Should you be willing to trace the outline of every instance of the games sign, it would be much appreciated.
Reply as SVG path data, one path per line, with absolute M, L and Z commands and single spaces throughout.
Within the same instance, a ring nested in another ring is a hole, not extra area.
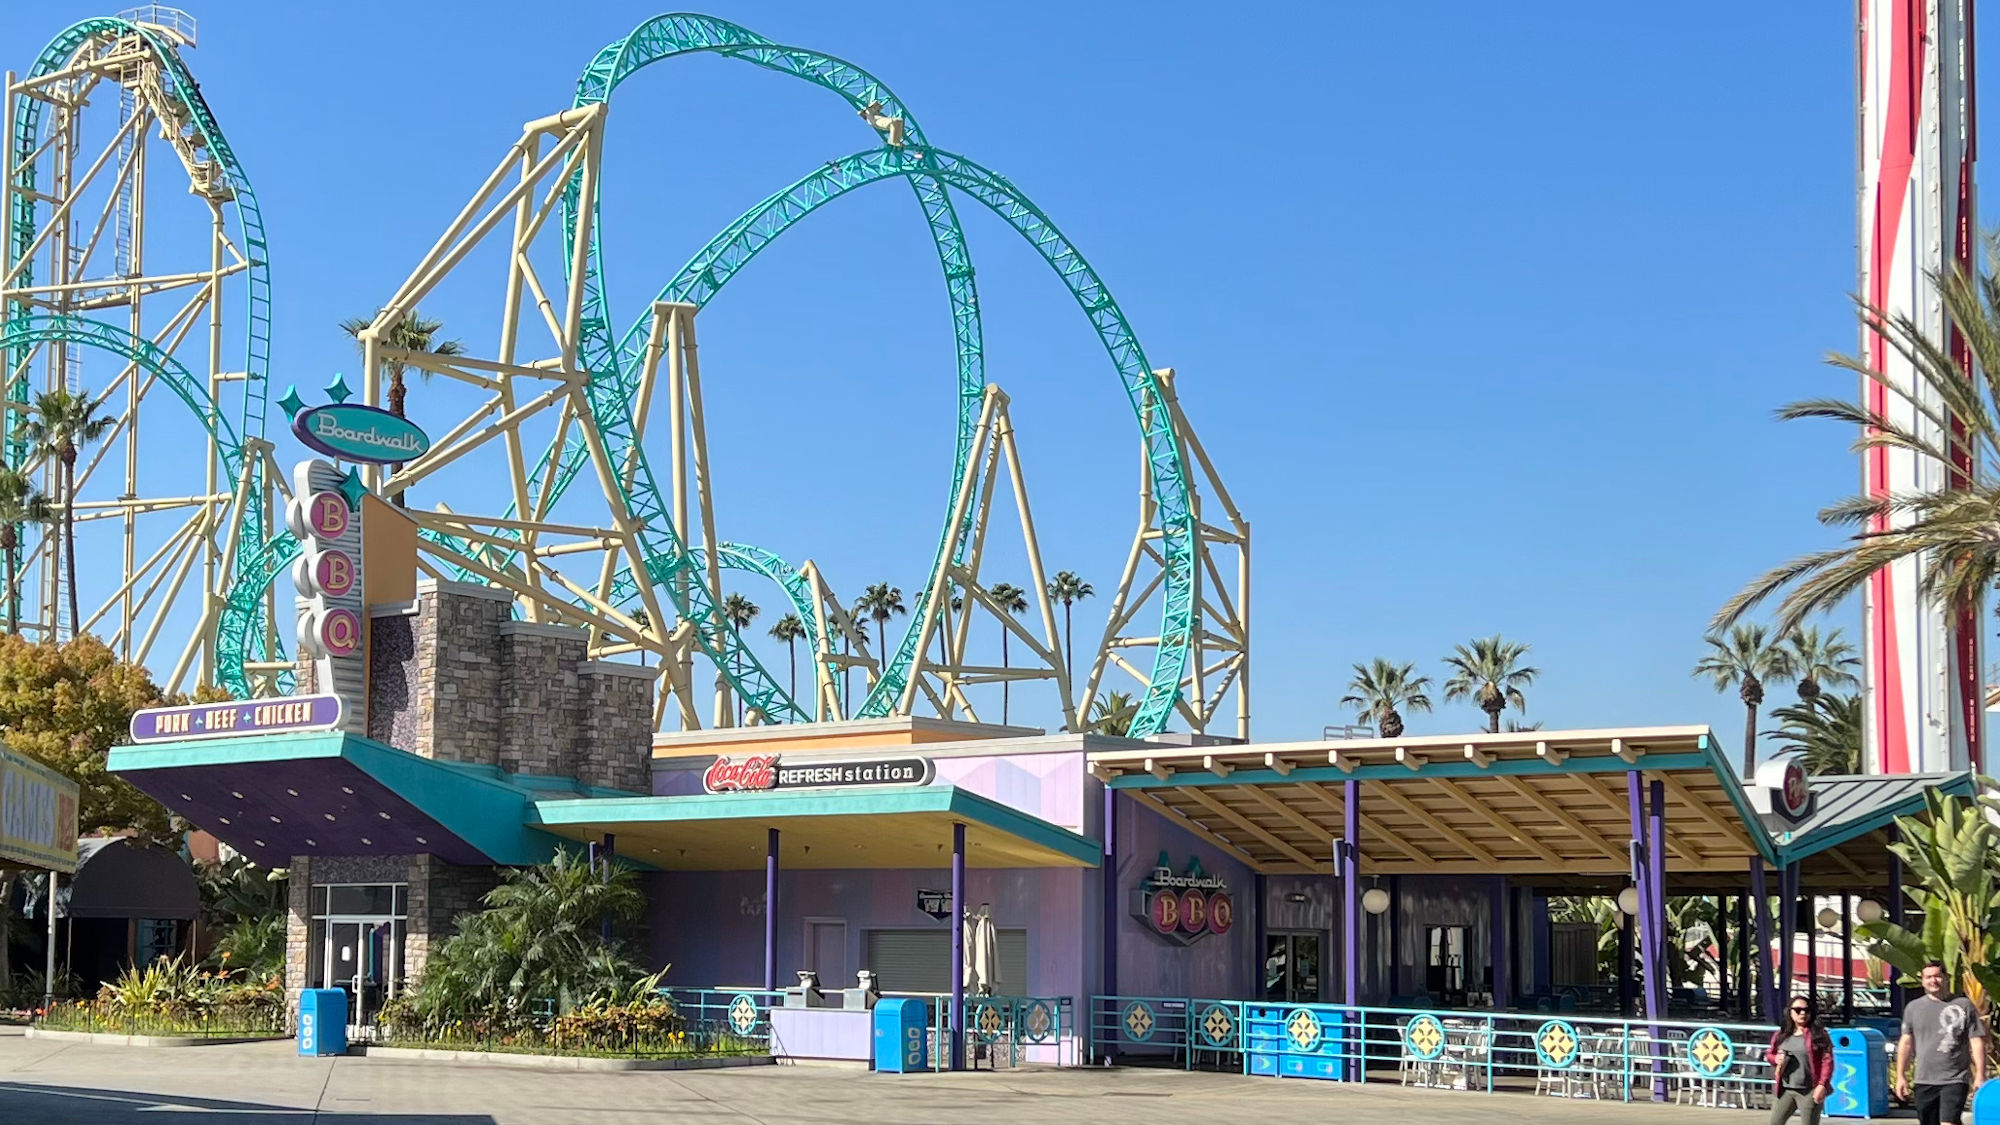
M 70 873 L 77 868 L 79 788 L 77 783 L 38 762 L 0 747 L 0 864 L 18 864 Z
M 1132 893 L 1132 913 L 1145 921 L 1154 934 L 1177 944 L 1190 945 L 1211 935 L 1224 935 L 1232 928 L 1234 904 L 1225 880 L 1205 873 L 1197 858 L 1190 857 L 1185 873 L 1175 874 L 1163 850 L 1155 867 Z
M 299 597 L 297 634 L 300 653 L 313 661 L 317 690 L 338 697 L 342 706 L 337 728 L 364 735 L 367 668 L 361 501 L 366 494 L 356 477 L 320 459 L 299 463 L 294 470 L 294 496 L 286 510 L 287 525 L 302 547 L 300 556 L 292 565 L 291 576 Z
M 797 764 L 782 763 L 778 754 L 748 756 L 739 760 L 719 756 L 703 774 L 703 787 L 707 793 L 758 792 L 786 789 L 929 784 L 934 777 L 934 763 L 928 758 L 845 760 L 807 759 Z

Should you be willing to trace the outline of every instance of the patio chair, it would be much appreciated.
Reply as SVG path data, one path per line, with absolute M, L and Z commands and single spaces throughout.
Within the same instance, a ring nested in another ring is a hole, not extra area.
M 1448 1031 L 1446 1048 L 1442 1058 L 1438 1084 L 1447 1088 L 1468 1090 L 1488 1088 L 1490 1076 L 1487 1067 L 1491 1049 L 1491 1031 L 1483 1024 Z

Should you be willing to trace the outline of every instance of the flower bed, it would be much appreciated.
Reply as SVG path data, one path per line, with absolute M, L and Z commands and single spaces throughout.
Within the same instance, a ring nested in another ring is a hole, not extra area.
M 74 1002 L 57 1004 L 36 1021 L 35 1026 L 42 1030 L 159 1038 L 228 1038 L 233 1039 L 283 1037 L 289 1033 L 282 1004 L 196 1013 L 185 1012 L 119 1011 L 100 1004 Z
M 126 970 L 117 980 L 104 985 L 95 1000 L 58 1003 L 40 1015 L 35 1025 L 42 1030 L 153 1038 L 249 1038 L 282 1037 L 288 1033 L 282 983 L 275 975 L 257 982 L 245 974 L 200 969 L 178 958 Z
M 671 1000 L 656 995 L 628 1002 L 592 1001 L 559 1016 L 451 1020 L 440 1024 L 420 1019 L 407 1001 L 393 1001 L 382 1011 L 378 1043 L 398 1048 L 590 1058 L 649 1059 L 748 1057 L 769 1054 L 764 1040 L 740 1036 L 727 1028 L 691 1027 Z

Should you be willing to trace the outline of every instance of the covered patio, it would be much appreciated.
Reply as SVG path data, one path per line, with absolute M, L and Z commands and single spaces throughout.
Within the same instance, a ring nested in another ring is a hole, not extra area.
M 1666 985 L 1667 899 L 1716 895 L 1718 912 L 1765 949 L 1792 950 L 1800 934 L 1811 936 L 1813 895 L 1875 900 L 1892 919 L 1901 913 L 1900 872 L 1886 848 L 1894 817 L 1922 812 L 1925 791 L 1970 792 L 1971 775 L 1806 779 L 1782 761 L 1770 762 L 1746 785 L 1712 734 L 1701 726 L 1304 742 L 1255 746 L 1164 747 L 1092 753 L 1089 769 L 1105 785 L 1107 820 L 1117 817 L 1119 798 L 1158 814 L 1263 876 L 1324 875 L 1339 898 L 1339 1002 L 1444 1003 L 1392 945 L 1411 943 L 1403 882 L 1422 876 L 1486 899 L 1486 950 L 1467 951 L 1489 968 L 1449 998 L 1455 1006 L 1534 1011 L 1609 1010 L 1664 1020 L 1671 1012 L 1743 1020 L 1776 1017 L 1777 1000 L 1792 987 L 1793 957 L 1754 958 L 1751 943 L 1728 948 L 1726 927 L 1717 927 L 1715 991 Z M 1619 979 L 1614 993 L 1569 997 L 1546 987 L 1547 899 L 1552 896 L 1622 897 Z M 1841 1016 L 1856 1012 L 1852 979 L 1833 999 Z M 1837 937 L 1851 951 L 1853 910 L 1845 910 Z M 1116 950 L 1107 949 L 1107 981 L 1116 981 Z M 1774 896 L 1790 908 L 1758 909 Z M 1107 919 L 1121 908 L 1107 896 Z

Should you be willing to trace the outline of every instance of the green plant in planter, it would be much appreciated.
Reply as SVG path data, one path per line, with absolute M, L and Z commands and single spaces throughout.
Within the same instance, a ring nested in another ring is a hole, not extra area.
M 1914 931 L 1887 921 L 1865 923 L 1857 931 L 1871 943 L 1869 953 L 1899 970 L 1904 984 L 1914 984 L 1929 960 L 1943 961 L 1948 976 L 1985 1016 L 2000 990 L 2000 880 L 1995 879 L 2000 833 L 1991 817 L 2000 811 L 1991 780 L 1981 779 L 1982 794 L 1974 800 L 1944 796 L 1934 790 L 1927 795 L 1927 819 L 1898 817 L 1901 840 L 1889 847 L 1905 864 L 1905 891 L 1923 913 L 1922 928 Z
M 631 924 L 645 907 L 631 870 L 616 866 L 607 878 L 576 853 L 563 851 L 549 864 L 509 871 L 503 883 L 484 897 L 486 909 L 461 917 L 456 934 L 437 947 L 410 996 L 407 1013 L 395 1012 L 430 1036 L 456 1024 L 486 1034 L 528 1027 L 543 1016 L 541 1005 L 553 1005 L 553 1015 L 563 1015 L 593 997 L 605 995 L 642 976 L 642 968 L 621 943 L 604 941 L 603 923 Z

